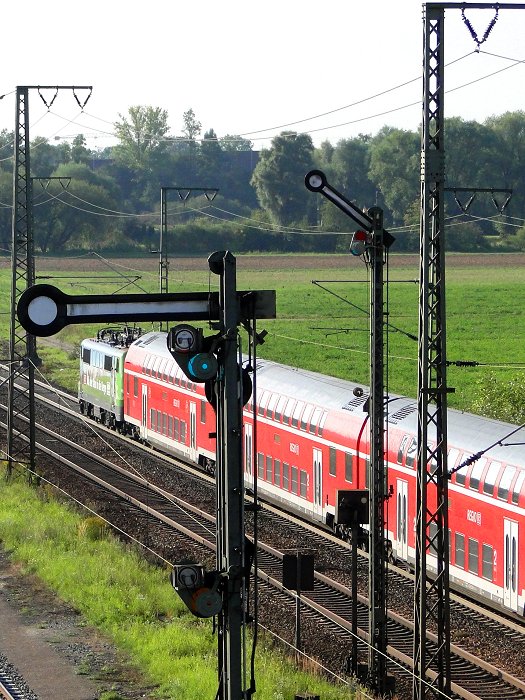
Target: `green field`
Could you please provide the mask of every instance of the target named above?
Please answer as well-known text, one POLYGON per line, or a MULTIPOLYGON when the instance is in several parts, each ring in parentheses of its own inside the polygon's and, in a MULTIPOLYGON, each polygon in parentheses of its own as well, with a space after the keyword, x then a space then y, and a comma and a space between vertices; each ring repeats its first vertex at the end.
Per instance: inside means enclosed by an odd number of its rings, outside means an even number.
MULTIPOLYGON (((242 256, 238 258, 238 289, 275 289, 277 293, 277 319, 260 321, 257 330, 268 330, 267 342, 257 350, 262 357, 367 384, 369 373, 369 339, 368 324, 369 288, 365 264, 348 256, 242 256)), ((466 256, 447 257, 447 356, 449 361, 474 361, 480 365, 473 368, 449 367, 447 383, 457 391, 449 397, 449 405, 464 410, 476 410, 488 387, 504 388, 525 377, 525 260, 523 256, 510 256, 466 256)), ((409 335, 418 336, 418 262, 416 256, 391 256, 386 291, 389 332, 384 336, 388 362, 388 390, 416 397, 418 343, 409 335)), ((158 291, 158 273, 155 261, 149 258, 145 260, 98 262, 96 271, 74 260, 37 260, 37 282, 54 284, 69 294, 114 294, 124 286, 123 279, 116 279, 114 270, 127 275, 140 274, 140 279, 126 287, 126 292, 158 291)), ((170 292, 198 291, 218 288, 218 278, 210 274, 204 258, 190 263, 174 260, 170 264, 170 292)), ((75 360, 50 351, 46 341, 38 340, 40 354, 46 361, 42 369, 44 374, 58 364, 59 376, 52 376, 75 388, 75 360)), ((4 333, 8 338, 10 272, 6 265, 0 272, 1 316, 4 333)), ((81 338, 95 333, 96 327, 70 326, 53 339, 76 346, 81 338)))

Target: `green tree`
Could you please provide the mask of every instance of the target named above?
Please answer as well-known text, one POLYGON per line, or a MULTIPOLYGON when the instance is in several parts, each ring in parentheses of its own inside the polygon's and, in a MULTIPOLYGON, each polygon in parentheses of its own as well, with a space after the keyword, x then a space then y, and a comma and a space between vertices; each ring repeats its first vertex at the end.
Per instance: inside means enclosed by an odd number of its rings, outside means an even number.
POLYGON ((71 150, 71 160, 75 163, 82 163, 86 164, 90 162, 91 158, 91 154, 90 150, 86 146, 86 141, 85 137, 81 133, 74 138, 72 143, 71 150))
MULTIPOLYGON (((408 209, 419 193, 420 161, 420 142, 418 133, 384 126, 370 142, 370 158, 369 177, 381 193, 395 224, 401 224, 408 209)), ((388 219, 385 223, 389 226, 388 219)))
POLYGON ((166 137, 169 131, 167 111, 159 107, 143 106, 133 106, 129 108, 127 118, 119 113, 120 120, 115 123, 115 130, 120 142, 114 149, 114 155, 117 161, 130 168, 145 171, 151 169, 153 158, 166 150, 166 137))
POLYGON ((119 231, 118 218, 114 215, 118 205, 118 187, 112 179, 95 173, 86 165, 76 164, 66 164, 61 166, 53 173, 53 177, 61 177, 60 181, 52 180, 39 190, 36 182, 34 189, 34 237, 35 245, 42 253, 61 252, 65 249, 75 247, 96 248, 107 247, 112 241, 110 237, 119 231), (69 176, 71 180, 67 183, 69 176))
POLYGON ((186 138, 190 141, 196 141, 196 140, 202 129, 202 124, 197 119, 193 109, 190 109, 183 113, 183 118, 184 126, 183 133, 186 138))
POLYGON ((271 148, 261 152, 259 161, 254 171, 251 181, 262 209, 266 211, 274 222, 281 225, 288 225, 301 222, 311 217, 315 211, 315 203, 310 193, 305 188, 304 177, 313 166, 313 157, 314 147, 310 135, 291 132, 283 132, 272 140, 271 148))

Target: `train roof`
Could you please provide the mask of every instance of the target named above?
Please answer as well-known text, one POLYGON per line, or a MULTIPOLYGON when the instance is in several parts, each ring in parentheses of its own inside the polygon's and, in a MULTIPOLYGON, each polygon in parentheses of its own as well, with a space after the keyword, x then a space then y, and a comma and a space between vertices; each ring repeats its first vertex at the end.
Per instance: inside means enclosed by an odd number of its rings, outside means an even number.
POLYGON ((102 351, 109 356, 116 356, 121 357, 127 353, 127 347, 118 346, 96 338, 89 338, 83 340, 81 344, 81 348, 92 349, 102 351))
MULTIPOLYGON (((259 358, 257 362, 257 394, 259 400, 265 390, 319 406, 330 411, 341 411, 365 419, 363 408, 368 395, 368 387, 362 384, 321 374, 316 372, 296 368, 259 358)), ((523 444, 525 440, 525 427, 508 440, 515 444, 497 444, 517 427, 512 424, 449 408, 447 429, 449 446, 457 446, 464 452, 476 453, 493 445, 486 457, 525 467, 523 444)), ((387 424, 407 433, 417 435, 418 424, 417 403, 415 399, 389 393, 388 399, 389 413, 387 417, 387 424)), ((151 353, 169 357, 165 332, 155 331, 142 336, 130 345, 130 353, 135 348, 151 353)), ((429 427, 429 442, 434 439, 429 427)))

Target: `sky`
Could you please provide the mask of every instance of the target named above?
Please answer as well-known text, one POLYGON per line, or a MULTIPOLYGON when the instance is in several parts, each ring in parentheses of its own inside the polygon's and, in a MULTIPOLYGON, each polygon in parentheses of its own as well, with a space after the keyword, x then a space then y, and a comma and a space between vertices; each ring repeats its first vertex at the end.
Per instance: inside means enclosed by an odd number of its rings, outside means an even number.
MULTIPOLYGON (((251 140, 256 151, 271 145, 271 139, 285 129, 310 133, 316 146, 327 140, 335 145, 340 139, 375 133, 385 125, 417 131, 421 120, 423 39, 423 4, 418 0, 324 0, 236 0, 185 2, 178 0, 89 0, 26 0, 22 5, 14 0, 2 4, 3 35, 1 44, 0 129, 13 130, 15 121, 15 92, 18 85, 93 85, 93 93, 82 111, 71 91, 60 91, 50 107, 54 92, 31 90, 29 98, 30 139, 41 135, 56 143, 84 133, 90 148, 102 149, 115 143, 112 124, 134 104, 166 109, 171 136, 182 136, 184 112, 191 108, 202 125, 201 137, 211 127, 219 137, 235 133, 251 140)), ((500 10, 495 26, 479 51, 457 8, 445 12, 444 46, 445 70, 445 116, 479 121, 508 111, 525 110, 525 9, 500 10)), ((466 10, 466 15, 480 39, 495 15, 494 9, 466 10)))

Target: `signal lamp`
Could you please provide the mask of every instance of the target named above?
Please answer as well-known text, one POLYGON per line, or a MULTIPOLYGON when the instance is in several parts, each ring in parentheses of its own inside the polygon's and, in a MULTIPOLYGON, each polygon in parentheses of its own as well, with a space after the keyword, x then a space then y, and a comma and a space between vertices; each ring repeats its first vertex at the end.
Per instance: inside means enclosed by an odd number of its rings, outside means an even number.
POLYGON ((369 238, 367 233, 362 230, 358 230, 353 235, 350 247, 350 253, 355 256, 360 256, 364 253, 367 246, 369 242, 369 238))

